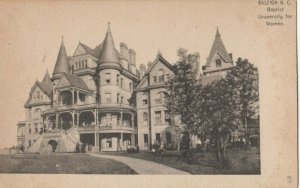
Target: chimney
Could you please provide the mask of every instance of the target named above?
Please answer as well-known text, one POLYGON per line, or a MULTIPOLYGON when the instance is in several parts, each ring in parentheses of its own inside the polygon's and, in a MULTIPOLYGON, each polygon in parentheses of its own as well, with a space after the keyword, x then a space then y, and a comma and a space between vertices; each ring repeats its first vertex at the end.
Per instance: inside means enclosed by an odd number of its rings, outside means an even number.
POLYGON ((128 51, 128 46, 123 42, 121 42, 120 45, 120 50, 121 58, 123 58, 127 60, 128 61, 129 52, 128 51))
POLYGON ((133 49, 129 49, 129 64, 133 64, 131 65, 136 66, 136 53, 133 49))
POLYGON ((229 53, 229 55, 231 59, 232 61, 233 59, 232 53, 229 53))
POLYGON ((146 66, 144 64, 140 64, 139 69, 140 74, 140 78, 143 78, 146 72, 146 66))

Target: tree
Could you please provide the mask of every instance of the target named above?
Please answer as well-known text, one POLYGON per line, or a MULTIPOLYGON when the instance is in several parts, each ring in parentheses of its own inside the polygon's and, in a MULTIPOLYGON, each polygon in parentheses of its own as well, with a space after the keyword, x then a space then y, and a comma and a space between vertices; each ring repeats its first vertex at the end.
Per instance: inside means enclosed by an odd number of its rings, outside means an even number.
POLYGON ((259 107, 258 105, 259 97, 258 82, 259 84, 258 69, 246 59, 238 58, 236 65, 231 71, 227 74, 226 79, 230 84, 238 93, 239 104, 241 111, 240 110, 241 119, 246 138, 246 143, 248 147, 249 140, 249 134, 247 126, 247 120, 258 114, 259 107))
POLYGON ((202 85, 201 82, 197 85, 195 95, 195 99, 192 105, 195 121, 194 128, 194 132, 199 132, 209 134, 211 135, 211 140, 213 140, 216 145, 216 150, 218 165, 220 168, 224 168, 226 163, 225 162, 226 157, 225 153, 229 134, 236 129, 240 119, 239 114, 239 109, 237 97, 237 93, 227 81, 225 78, 207 85, 202 85))
POLYGON ((191 108, 192 103, 194 100, 194 96, 193 92, 196 84, 196 77, 194 69, 194 65, 199 62, 199 54, 197 53, 192 54, 188 54, 187 50, 183 49, 179 49, 177 52, 179 59, 173 67, 174 69, 174 75, 168 82, 168 86, 169 94, 166 99, 167 99, 166 107, 170 110, 170 115, 175 116, 180 115, 181 121, 185 126, 187 133, 187 149, 189 152, 190 144, 190 140, 189 135, 192 133, 194 122, 193 114, 191 108))

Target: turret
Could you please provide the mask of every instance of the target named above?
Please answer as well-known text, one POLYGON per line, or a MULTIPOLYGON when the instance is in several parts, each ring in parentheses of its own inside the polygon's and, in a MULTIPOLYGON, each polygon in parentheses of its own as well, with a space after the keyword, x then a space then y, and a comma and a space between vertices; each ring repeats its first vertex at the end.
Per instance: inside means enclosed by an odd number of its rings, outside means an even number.
POLYGON ((63 37, 62 40, 60 48, 56 62, 54 69, 53 74, 52 80, 58 79, 64 72, 70 73, 71 71, 68 58, 64 44, 63 37))

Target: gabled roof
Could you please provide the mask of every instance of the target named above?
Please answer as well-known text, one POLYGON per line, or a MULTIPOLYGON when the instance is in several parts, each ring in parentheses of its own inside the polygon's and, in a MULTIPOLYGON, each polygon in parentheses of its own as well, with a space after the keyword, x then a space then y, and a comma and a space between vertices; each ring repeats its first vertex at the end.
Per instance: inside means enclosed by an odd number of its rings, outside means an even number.
POLYGON ((51 101, 52 93, 53 95, 53 91, 52 88, 53 90, 51 83, 50 85, 42 82, 36 81, 32 87, 31 88, 30 92, 29 97, 26 102, 25 104, 25 108, 27 106, 30 101, 32 97, 32 95, 34 91, 37 88, 35 87, 39 87, 42 92, 48 96, 51 101))
POLYGON ((82 43, 79 43, 79 45, 81 45, 84 49, 86 52, 87 53, 95 57, 99 57, 96 51, 86 45, 82 43))
POLYGON ((108 23, 108 28, 105 39, 104 38, 103 46, 101 52, 100 59, 100 63, 119 63, 119 55, 116 49, 115 48, 113 39, 109 24, 108 23))
POLYGON ((205 66, 209 66, 214 57, 217 52, 225 62, 228 63, 232 62, 232 60, 227 52, 227 51, 222 41, 221 36, 219 32, 218 27, 217 29, 214 41, 208 57, 205 66))
POLYGON ((174 68, 173 67, 167 60, 163 58, 162 54, 159 52, 158 52, 156 57, 155 59, 148 68, 146 72, 141 80, 138 84, 136 88, 138 89, 141 88, 145 81, 147 81, 147 76, 154 68, 157 64, 159 62, 160 62, 170 69, 171 70, 173 71, 174 68))
POLYGON ((66 50, 64 45, 63 40, 62 40, 60 48, 57 59, 53 73, 53 76, 66 72, 69 73, 71 70, 69 62, 69 59, 67 55, 66 50))
POLYGON ((63 86, 63 87, 75 87, 81 89, 88 91, 90 91, 90 90, 85 83, 81 78, 75 75, 68 73, 64 73, 63 76, 58 84, 58 87, 56 88, 62 88, 62 87, 62 86, 59 86, 62 79, 65 78, 66 78, 69 83, 67 84, 69 85, 63 86))

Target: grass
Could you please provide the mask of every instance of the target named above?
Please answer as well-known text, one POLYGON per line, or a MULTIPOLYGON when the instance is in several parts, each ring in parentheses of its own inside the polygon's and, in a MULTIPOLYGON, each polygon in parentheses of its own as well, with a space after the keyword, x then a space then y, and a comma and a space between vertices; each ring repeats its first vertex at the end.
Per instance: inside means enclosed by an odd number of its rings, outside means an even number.
POLYGON ((118 155, 131 157, 155 162, 178 169, 188 172, 192 174, 260 174, 260 153, 258 148, 250 148, 246 150, 244 149, 227 149, 227 167, 223 169, 217 168, 216 157, 215 152, 199 153, 195 153, 195 160, 191 163, 187 162, 181 155, 179 151, 168 151, 164 152, 161 156, 156 156, 152 154, 148 151, 143 151, 139 153, 115 152, 101 152, 101 154, 118 155))
POLYGON ((136 174, 136 172, 128 167, 122 163, 117 162, 112 160, 99 158, 90 156, 86 154, 63 154, 35 155, 31 154, 29 155, 12 155, 14 156, 6 155, 0 155, 0 173, 34 173, 45 174, 136 174))

